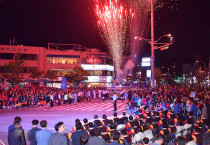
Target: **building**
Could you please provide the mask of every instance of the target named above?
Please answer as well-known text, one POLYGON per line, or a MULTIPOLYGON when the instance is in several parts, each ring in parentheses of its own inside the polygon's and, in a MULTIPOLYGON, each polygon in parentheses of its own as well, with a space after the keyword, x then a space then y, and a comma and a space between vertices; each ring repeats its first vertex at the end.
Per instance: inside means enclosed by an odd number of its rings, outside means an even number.
POLYGON ((10 61, 14 61, 15 55, 18 52, 25 61, 24 79, 28 79, 30 74, 29 73, 31 69, 37 69, 44 72, 47 72, 47 70, 57 70, 59 75, 58 79, 53 82, 55 87, 60 87, 61 82, 61 78, 67 73, 75 67, 75 65, 79 65, 85 70, 89 72, 88 80, 86 81, 89 85, 105 86, 111 83, 113 79, 114 69, 113 63, 111 57, 106 53, 99 50, 95 48, 90 48, 90 49, 78 44, 60 44, 50 43, 47 48, 43 47, 25 46, 4 45, 0 45, 0 67, 1 67, 0 71, 2 71, 2 66, 10 61))

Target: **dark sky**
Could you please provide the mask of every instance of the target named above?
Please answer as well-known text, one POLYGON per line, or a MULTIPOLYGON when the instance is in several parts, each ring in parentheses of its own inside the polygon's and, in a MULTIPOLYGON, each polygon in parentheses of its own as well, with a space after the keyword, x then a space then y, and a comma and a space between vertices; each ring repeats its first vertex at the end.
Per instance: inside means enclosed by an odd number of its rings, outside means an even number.
MULTIPOLYGON (((18 40, 20 44, 32 46, 45 46, 46 48, 48 42, 63 43, 76 43, 81 44, 87 47, 94 47, 105 51, 105 47, 98 33, 94 16, 90 11, 93 7, 92 0, 0 0, 0 17, 1 21, 0 26, 0 39, 2 44, 8 44, 10 38, 14 37, 18 40)), ((170 33, 174 36, 174 43, 168 50, 162 51, 156 50, 156 66, 170 66, 175 63, 180 66, 183 63, 187 63, 195 61, 195 55, 197 54, 201 56, 201 60, 208 63, 208 58, 210 55, 210 49, 209 45, 210 39, 210 11, 209 13, 210 4, 209 0, 160 0, 164 3, 168 3, 165 7, 157 9, 155 12, 155 36, 156 40, 159 36, 170 33), (168 8, 169 6, 173 6, 173 8, 168 8)), ((145 52, 150 51, 149 47, 145 52)))

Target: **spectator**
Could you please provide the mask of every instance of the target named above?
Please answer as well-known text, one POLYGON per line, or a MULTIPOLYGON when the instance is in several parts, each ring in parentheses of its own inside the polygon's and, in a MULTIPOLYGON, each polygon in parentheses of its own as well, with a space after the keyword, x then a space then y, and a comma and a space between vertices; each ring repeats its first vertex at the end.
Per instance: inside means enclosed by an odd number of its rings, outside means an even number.
POLYGON ((75 131, 72 135, 72 145, 80 145, 80 137, 83 135, 87 135, 88 137, 88 133, 82 130, 82 125, 79 121, 77 124, 76 122, 76 133, 75 131))
POLYGON ((9 129, 8 138, 8 144, 11 145, 26 145, 26 143, 25 134, 23 129, 21 129, 21 126, 20 121, 15 121, 14 124, 14 128, 10 130, 9 129))
POLYGON ((187 144, 185 145, 197 145, 190 134, 187 134, 186 136, 187 144))
POLYGON ((125 145, 129 145, 127 141, 125 140, 119 140, 120 138, 120 133, 119 132, 115 130, 116 131, 113 131, 111 135, 112 137, 113 142, 109 143, 109 145, 123 145, 121 144, 125 145))
MULTIPOLYGON (((21 117, 17 116, 14 118, 14 122, 17 122, 15 121, 20 122, 22 121, 21 117)), ((12 131, 15 127, 14 126, 14 124, 10 125, 8 128, 8 133, 11 129, 12 131)), ((19 127, 22 129, 22 126, 19 127)))
POLYGON ((80 144, 83 145, 87 145, 89 140, 89 139, 88 135, 85 135, 85 134, 81 136, 80 139, 80 144))
POLYGON ((180 136, 177 138, 177 145, 185 145, 186 143, 186 139, 184 137, 180 136))
POLYGON ((143 140, 143 145, 149 145, 149 139, 146 137, 144 137, 143 140))
POLYGON ((105 139, 101 139, 99 136, 101 133, 101 129, 97 128, 95 128, 94 131, 94 136, 89 138, 89 142, 88 145, 106 145, 105 141, 103 140, 105 139))
POLYGON ((40 125, 42 129, 42 130, 37 131, 36 133, 36 137, 37 145, 48 145, 50 138, 52 134, 52 132, 51 132, 46 129, 47 127, 47 121, 46 120, 42 120, 40 123, 40 125))
POLYGON ((63 122, 59 122, 54 126, 56 127, 54 127, 57 132, 52 134, 52 135, 51 137, 48 145, 68 145, 67 137, 64 135, 65 130, 65 126, 63 122))
POLYGON ((158 134, 155 139, 155 142, 150 145, 162 145, 164 142, 164 136, 160 134, 158 134))
POLYGON ((38 128, 38 125, 39 121, 37 120, 33 120, 32 122, 32 126, 33 128, 32 129, 28 131, 28 140, 30 141, 30 145, 37 145, 36 136, 35 136, 37 131, 41 130, 38 128))

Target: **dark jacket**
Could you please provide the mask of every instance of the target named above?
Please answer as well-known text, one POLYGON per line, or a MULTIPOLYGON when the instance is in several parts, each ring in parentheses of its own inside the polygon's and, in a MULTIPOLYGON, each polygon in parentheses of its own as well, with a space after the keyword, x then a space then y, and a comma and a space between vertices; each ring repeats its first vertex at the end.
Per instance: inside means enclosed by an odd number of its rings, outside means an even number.
POLYGON ((36 127, 33 127, 32 129, 28 131, 28 140, 30 141, 30 145, 37 145, 36 139, 36 135, 35 137, 37 131, 42 130, 36 127))
POLYGON ((95 137, 91 137, 90 136, 88 145, 106 145, 106 144, 105 140, 99 137, 93 136, 95 137))
POLYGON ((53 133, 51 137, 48 145, 68 145, 68 141, 67 136, 64 135, 64 134, 57 132, 55 133, 53 133))
POLYGON ((83 135, 87 135, 88 137, 88 133, 84 131, 77 131, 73 133, 72 136, 72 145, 80 145, 80 137, 83 135))
POLYGON ((11 145, 26 145, 26 141, 25 137, 24 130, 19 128, 15 128, 11 130, 10 130, 8 134, 8 144, 11 145))

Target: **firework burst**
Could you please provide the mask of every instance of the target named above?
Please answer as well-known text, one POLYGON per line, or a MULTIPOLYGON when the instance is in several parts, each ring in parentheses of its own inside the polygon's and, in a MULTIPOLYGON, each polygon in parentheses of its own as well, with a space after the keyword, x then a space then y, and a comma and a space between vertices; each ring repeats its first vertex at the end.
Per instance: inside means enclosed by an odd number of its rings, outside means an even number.
POLYGON ((98 22, 99 29, 102 37, 108 47, 111 54, 113 58, 116 70, 117 71, 121 68, 122 58, 123 53, 125 48, 126 36, 127 31, 129 28, 131 22, 134 15, 133 11, 125 6, 122 5, 122 1, 120 0, 95 0, 95 10, 98 22))

